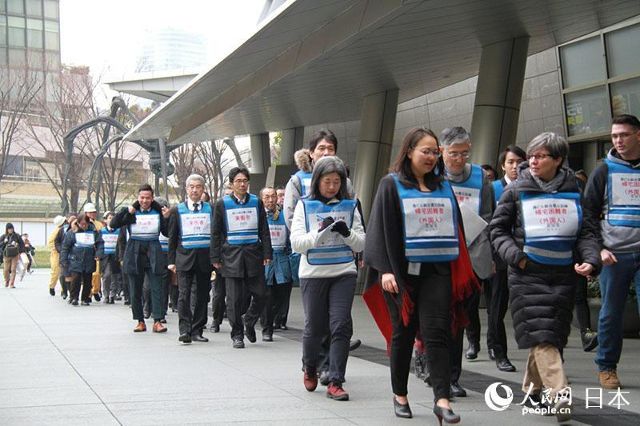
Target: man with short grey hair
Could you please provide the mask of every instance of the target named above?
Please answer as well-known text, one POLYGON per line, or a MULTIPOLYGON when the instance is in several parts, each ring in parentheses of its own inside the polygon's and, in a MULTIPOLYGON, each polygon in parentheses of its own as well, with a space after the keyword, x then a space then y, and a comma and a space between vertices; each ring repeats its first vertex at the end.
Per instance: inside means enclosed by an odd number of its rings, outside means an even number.
MULTIPOLYGON (((469 163, 471 152, 471 136, 463 127, 454 127, 443 130, 440 139, 443 149, 443 157, 447 178, 450 182, 459 204, 462 210, 480 218, 488 224, 491 220, 495 206, 493 186, 480 165, 469 163)), ((488 225, 469 242, 471 231, 465 225, 465 232, 473 269, 480 281, 486 286, 490 285, 490 279, 495 271, 492 255, 488 225)), ((480 346, 479 294, 475 294, 467 308, 471 323, 466 329, 469 347, 465 354, 466 359, 476 359, 480 346)), ((461 371, 462 347, 462 335, 453 347, 455 350, 452 368, 452 396, 463 396, 464 390, 456 383, 461 371)), ((505 355, 501 354, 500 359, 496 360, 498 368, 503 371, 516 371, 505 355)), ((487 335, 488 346, 492 345, 493 333, 490 329, 487 335)))
POLYGON ((210 261, 211 229, 213 211, 210 204, 201 200, 205 187, 204 177, 196 174, 191 174, 186 181, 187 200, 173 209, 169 220, 168 233, 169 240, 168 269, 176 273, 179 291, 178 302, 179 328, 179 341, 184 344, 188 344, 193 341, 200 342, 209 342, 202 334, 207 320, 207 310, 212 266, 210 261), (194 278, 196 286, 196 293, 195 310, 191 311, 191 297, 194 278))

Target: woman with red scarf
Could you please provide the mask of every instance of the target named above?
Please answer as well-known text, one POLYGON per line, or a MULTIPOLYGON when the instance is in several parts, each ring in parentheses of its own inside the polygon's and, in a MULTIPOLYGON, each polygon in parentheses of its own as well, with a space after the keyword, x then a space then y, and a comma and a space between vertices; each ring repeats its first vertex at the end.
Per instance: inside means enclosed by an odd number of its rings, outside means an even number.
POLYGON ((407 395, 407 384, 414 340, 417 330, 421 331, 428 350, 427 360, 434 392, 434 412, 440 423, 458 423, 461 417, 453 412, 450 405, 450 345, 452 332, 459 332, 464 325, 463 302, 477 286, 464 242, 461 217, 455 196, 448 182, 443 178, 444 168, 436 135, 430 129, 418 128, 407 133, 390 173, 381 180, 371 213, 365 247, 365 262, 373 269, 365 298, 380 327, 388 336, 394 409, 397 417, 412 418, 407 395), (382 288, 386 309, 371 307, 378 299, 373 295, 382 288), (387 313, 390 320, 390 327, 383 318, 387 313))

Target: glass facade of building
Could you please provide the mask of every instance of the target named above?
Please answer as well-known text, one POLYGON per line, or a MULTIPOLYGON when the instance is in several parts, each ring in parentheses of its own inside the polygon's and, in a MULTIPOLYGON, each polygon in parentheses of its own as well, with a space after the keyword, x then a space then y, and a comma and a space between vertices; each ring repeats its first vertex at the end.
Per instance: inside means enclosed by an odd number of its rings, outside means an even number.
POLYGON ((607 142, 610 129, 610 121, 612 116, 626 113, 640 116, 640 20, 614 27, 559 47, 559 54, 562 77, 562 90, 568 138, 573 142, 589 140, 607 142))
POLYGON ((60 67, 60 45, 59 0, 0 0, 0 67, 24 67, 25 65, 34 70, 51 71, 58 71, 60 67))

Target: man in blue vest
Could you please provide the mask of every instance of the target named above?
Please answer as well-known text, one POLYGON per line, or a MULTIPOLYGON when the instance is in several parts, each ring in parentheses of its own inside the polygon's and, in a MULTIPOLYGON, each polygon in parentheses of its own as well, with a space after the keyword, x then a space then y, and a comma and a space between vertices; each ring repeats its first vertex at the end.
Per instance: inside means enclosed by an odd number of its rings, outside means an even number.
POLYGON ((289 235, 282 212, 277 204, 277 194, 275 189, 271 187, 265 187, 260 192, 260 197, 264 205, 268 221, 273 252, 273 261, 265 267, 265 280, 267 287, 267 302, 261 318, 263 326, 262 336, 264 341, 272 341, 275 324, 280 326, 285 325, 289 307, 289 301, 292 288, 292 279, 289 258, 291 251, 289 235))
POLYGON ((272 256, 270 233, 263 204, 256 196, 248 192, 250 175, 246 168, 236 167, 229 172, 229 181, 232 187, 232 193, 218 200, 214 209, 211 246, 211 263, 224 276, 227 295, 227 316, 232 329, 231 336, 234 348, 244 348, 244 334, 251 343, 256 342, 255 324, 264 306, 266 294, 264 275, 264 266, 270 263, 272 256), (248 309, 244 312, 247 300, 250 295, 251 299, 248 309))
POLYGON ((115 304, 115 298, 121 290, 122 286, 122 279, 120 263, 117 252, 118 250, 118 241, 120 237, 120 229, 114 229, 109 226, 111 220, 114 215, 109 211, 104 214, 104 220, 107 225, 100 230, 101 238, 101 244, 98 245, 97 256, 100 260, 99 264, 102 270, 101 272, 103 281, 103 295, 105 303, 111 304, 115 304))
MULTIPOLYGON (((443 130, 440 137, 440 141, 443 151, 443 159, 446 170, 446 176, 451 185, 463 214, 474 216, 483 220, 488 224, 491 220, 495 206, 492 185, 480 165, 468 163, 471 153, 471 136, 463 127, 454 127, 443 130)), ((493 275, 494 271, 488 225, 480 231, 472 231, 469 219, 465 224, 465 232, 473 269, 480 281, 485 283, 493 275)), ((466 355, 467 359, 476 359, 480 346, 480 323, 478 310, 479 294, 475 294, 468 306, 468 312, 471 323, 466 329, 469 346, 466 355)), ((461 373, 462 349, 462 334, 461 332, 452 346, 452 359, 451 396, 460 397, 466 396, 466 391, 457 383, 461 373)))
POLYGON ((601 244, 601 258, 603 267, 599 277, 602 300, 598 324, 598 340, 599 346, 595 361, 598 367, 600 386, 606 389, 616 389, 622 387, 616 370, 621 356, 623 340, 623 316, 624 306, 628 296, 630 283, 635 286, 636 293, 640 294, 640 123, 636 116, 624 114, 616 117, 612 120, 611 137, 613 146, 604 161, 593 172, 586 186, 584 197, 585 220, 591 219, 600 222, 597 237, 601 244))
POLYGON ((130 298, 133 317, 138 322, 133 332, 146 332, 142 301, 143 283, 146 275, 149 280, 151 289, 152 305, 154 322, 153 331, 157 333, 167 332, 167 328, 160 322, 164 317, 162 310, 162 290, 161 277, 167 267, 166 256, 162 255, 159 237, 160 232, 166 235, 167 229, 167 222, 164 216, 169 210, 154 201, 153 190, 149 184, 144 184, 139 187, 137 201, 130 206, 122 209, 111 220, 110 226, 115 229, 127 227, 129 237, 123 259, 123 271, 127 274, 130 287, 130 298))
POLYGON ((205 186, 205 181, 203 177, 193 173, 187 178, 186 183, 187 200, 181 203, 173 210, 169 220, 168 238, 169 236, 168 268, 177 274, 179 294, 178 301, 179 331, 180 335, 178 340, 184 344, 188 344, 193 341, 200 342, 208 342, 207 338, 203 337, 202 333, 207 321, 207 312, 212 266, 210 260, 210 248, 212 217, 212 209, 210 203, 201 201, 205 186), (195 295, 196 297, 194 311, 191 310, 191 298, 194 279, 196 287, 195 295))

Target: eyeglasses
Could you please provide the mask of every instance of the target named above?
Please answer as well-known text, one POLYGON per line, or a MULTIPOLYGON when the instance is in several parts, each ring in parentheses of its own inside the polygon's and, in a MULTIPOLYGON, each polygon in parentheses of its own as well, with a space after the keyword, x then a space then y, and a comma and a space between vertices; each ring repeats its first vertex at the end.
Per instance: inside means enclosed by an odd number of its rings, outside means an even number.
POLYGON ((543 160, 547 158, 555 158, 551 155, 549 154, 536 154, 532 155, 529 155, 528 158, 530 160, 535 159, 536 161, 540 161, 543 160))
POLYGON ((461 158, 466 160, 466 159, 470 158, 470 153, 466 151, 464 152, 447 152, 447 154, 450 158, 455 159, 459 159, 461 158))
POLYGON ((440 152, 439 150, 427 149, 425 150, 420 150, 419 152, 426 156, 430 156, 438 158, 440 156, 440 152))
POLYGON ((250 181, 247 179, 237 179, 232 182, 235 184, 246 184, 250 181))

